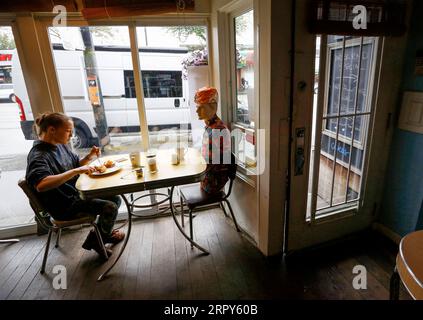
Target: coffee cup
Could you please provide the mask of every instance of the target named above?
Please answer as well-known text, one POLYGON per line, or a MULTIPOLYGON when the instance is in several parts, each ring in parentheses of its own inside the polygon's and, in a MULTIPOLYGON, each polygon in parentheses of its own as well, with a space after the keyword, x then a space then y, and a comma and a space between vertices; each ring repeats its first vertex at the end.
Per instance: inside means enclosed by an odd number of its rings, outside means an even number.
POLYGON ((135 167, 140 167, 141 163, 141 157, 139 152, 133 152, 131 153, 130 154, 130 159, 132 166, 132 167, 137 168, 135 167))
POLYGON ((171 162, 174 166, 175 165, 179 164, 179 161, 178 154, 174 153, 171 155, 171 162))
POLYGON ((150 172, 153 173, 157 171, 157 167, 156 158, 155 156, 150 156, 149 158, 148 156, 147 162, 149 169, 150 172))
POLYGON ((181 161, 183 161, 185 159, 185 155, 187 151, 187 149, 182 147, 178 147, 177 149, 176 147, 176 153, 178 158, 178 162, 181 161))

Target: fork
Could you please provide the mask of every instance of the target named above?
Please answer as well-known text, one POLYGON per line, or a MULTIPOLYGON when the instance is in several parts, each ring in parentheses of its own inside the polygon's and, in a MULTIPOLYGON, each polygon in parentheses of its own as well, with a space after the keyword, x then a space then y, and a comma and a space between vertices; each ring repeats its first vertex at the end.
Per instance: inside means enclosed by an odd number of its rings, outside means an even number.
POLYGON ((96 160, 99 164, 101 167, 103 165, 99 159, 98 154, 96 157, 97 159, 96 160))

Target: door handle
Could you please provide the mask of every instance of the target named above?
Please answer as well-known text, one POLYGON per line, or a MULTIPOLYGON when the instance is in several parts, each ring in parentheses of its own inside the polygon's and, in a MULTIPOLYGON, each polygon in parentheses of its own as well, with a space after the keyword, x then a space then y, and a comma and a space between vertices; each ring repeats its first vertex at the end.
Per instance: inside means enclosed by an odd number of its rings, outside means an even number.
POLYGON ((179 108, 180 106, 180 99, 174 99, 174 106, 175 108, 179 108))
POLYGON ((305 128, 297 128, 295 132, 295 170, 294 174, 295 176, 302 175, 303 173, 304 166, 305 162, 305 128))

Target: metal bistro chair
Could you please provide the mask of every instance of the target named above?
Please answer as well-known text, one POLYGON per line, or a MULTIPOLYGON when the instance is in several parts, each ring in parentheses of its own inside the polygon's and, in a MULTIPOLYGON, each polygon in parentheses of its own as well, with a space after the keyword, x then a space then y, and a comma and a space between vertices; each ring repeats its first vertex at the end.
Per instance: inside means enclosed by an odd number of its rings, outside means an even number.
MULTIPOLYGON (((237 166, 234 154, 232 152, 231 157, 231 162, 229 170, 229 187, 227 193, 223 190, 215 194, 210 195, 208 194, 200 188, 199 184, 184 186, 179 187, 181 210, 181 218, 182 226, 184 226, 184 215, 183 211, 185 202, 189 210, 190 233, 190 237, 193 241, 193 226, 192 222, 193 218, 193 212, 196 207, 210 204, 219 203, 226 217, 228 217, 227 213, 223 204, 224 201, 227 204, 235 226, 237 231, 240 232, 238 225, 228 198, 231 194, 233 182, 236 177, 237 166)), ((193 247, 192 243, 190 247, 193 247)))
POLYGON ((53 219, 44 208, 33 189, 29 186, 25 179, 19 179, 18 185, 22 188, 24 192, 27 196, 30 204, 35 214, 35 217, 38 223, 44 228, 48 230, 48 236, 44 255, 42 265, 40 272, 42 275, 45 271, 45 268, 50 244, 53 231, 57 233, 56 243, 55 248, 59 247, 60 243, 61 232, 63 228, 84 224, 91 224, 94 228, 95 233, 103 251, 104 258, 108 258, 107 252, 100 234, 98 227, 95 222, 96 218, 95 216, 86 216, 72 220, 66 221, 61 221, 53 219))

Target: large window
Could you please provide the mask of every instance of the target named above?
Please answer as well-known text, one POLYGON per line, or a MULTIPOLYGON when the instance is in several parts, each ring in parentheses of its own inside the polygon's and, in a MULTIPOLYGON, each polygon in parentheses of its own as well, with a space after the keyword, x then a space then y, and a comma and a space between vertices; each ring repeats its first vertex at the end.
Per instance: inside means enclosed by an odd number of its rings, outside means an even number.
POLYGON ((14 232, 12 229, 34 224, 34 215, 27 199, 25 195, 17 184, 18 180, 25 176, 26 164, 27 155, 32 146, 32 141, 26 140, 23 130, 23 124, 28 123, 31 111, 26 101, 27 92, 11 26, 0 26, 0 141, 0 193, 1 197, 0 206, 0 239, 3 232, 14 232), (15 94, 20 98, 18 100, 14 98, 15 94))
POLYGON ((61 94, 64 112, 74 119, 75 129, 73 143, 76 151, 82 155, 93 145, 100 145, 104 147, 105 153, 118 153, 128 151, 128 146, 141 147, 141 141, 139 133, 140 129, 137 104, 134 99, 125 99, 125 87, 124 70, 133 70, 132 64, 128 26, 106 26, 84 27, 48 27, 52 52, 61 94))
POLYGON ((175 25, 173 26, 144 26, 136 28, 139 50, 146 53, 141 55, 140 63, 147 123, 149 132, 149 143, 152 148, 165 148, 175 146, 178 141, 185 146, 200 146, 204 129, 204 121, 199 121, 196 112, 196 105, 193 99, 196 90, 206 85, 210 85, 208 77, 208 67, 207 28, 202 25, 175 25))
MULTIPOLYGON (((125 26, 102 26, 84 27, 76 26, 48 28, 50 40, 64 111, 74 119, 75 129, 74 148, 83 155, 93 144, 101 144, 107 153, 125 153, 132 149, 161 148, 172 146, 172 142, 179 138, 188 146, 192 145, 194 134, 192 130, 197 119, 193 99, 195 90, 205 85, 210 85, 208 79, 202 79, 199 69, 208 69, 207 46, 207 28, 203 26, 193 26, 187 25, 130 27, 125 26), (143 97, 137 97, 135 72, 140 72, 143 97), (130 39, 130 31, 134 30, 139 47, 135 48, 130 39), (138 52, 137 65, 134 69, 134 52, 138 52), (192 81, 199 78, 207 83, 192 81), (106 131, 107 137, 100 133, 106 131)), ((203 132, 204 124, 198 126, 203 132)), ((196 135, 201 137, 202 131, 196 135)))

